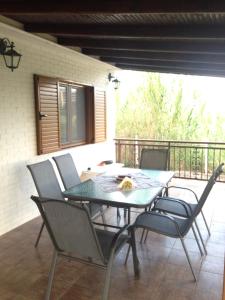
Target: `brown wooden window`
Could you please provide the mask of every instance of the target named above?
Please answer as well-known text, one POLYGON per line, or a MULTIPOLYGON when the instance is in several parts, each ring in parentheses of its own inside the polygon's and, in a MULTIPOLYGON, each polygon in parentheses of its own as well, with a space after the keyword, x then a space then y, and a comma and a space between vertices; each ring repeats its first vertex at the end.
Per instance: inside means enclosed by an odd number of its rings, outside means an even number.
POLYGON ((36 116, 37 124, 37 142, 38 154, 53 152, 66 148, 85 144, 105 141, 106 137, 106 102, 105 91, 99 90, 93 87, 69 82, 63 80, 35 75, 34 77, 35 81, 36 116))

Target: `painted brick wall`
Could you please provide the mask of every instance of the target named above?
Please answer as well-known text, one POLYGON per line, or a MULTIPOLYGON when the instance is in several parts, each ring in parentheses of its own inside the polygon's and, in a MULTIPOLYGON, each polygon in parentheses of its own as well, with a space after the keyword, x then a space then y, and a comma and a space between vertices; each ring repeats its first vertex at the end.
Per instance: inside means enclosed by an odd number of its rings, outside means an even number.
POLYGON ((114 111, 113 90, 107 86, 108 84, 107 77, 108 73, 113 71, 113 67, 109 65, 62 47, 51 42, 24 32, 5 24, 0 23, 0 38, 6 37, 15 42, 16 50, 23 55, 19 69, 12 72, 4 66, 3 57, 0 56, 0 167, 0 235, 22 224, 38 215, 38 211, 30 199, 30 194, 37 194, 30 175, 26 167, 27 164, 50 158, 55 154, 60 154, 64 152, 53 153, 49 155, 36 156, 36 136, 34 102, 34 97, 33 74, 64 78, 78 82, 93 85, 102 88, 107 88, 107 100, 108 139, 107 143, 77 147, 70 150, 78 167, 79 172, 96 163, 104 159, 114 159, 114 149, 112 139, 114 135, 114 111))

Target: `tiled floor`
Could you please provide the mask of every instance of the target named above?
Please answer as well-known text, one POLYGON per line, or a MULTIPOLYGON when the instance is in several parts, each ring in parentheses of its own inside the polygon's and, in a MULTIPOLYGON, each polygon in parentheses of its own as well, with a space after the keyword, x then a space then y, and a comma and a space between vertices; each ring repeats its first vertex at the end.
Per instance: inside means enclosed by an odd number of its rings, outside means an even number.
MULTIPOLYGON (((186 244, 198 278, 198 282, 194 283, 189 267, 179 241, 174 239, 164 237, 150 232, 146 244, 139 244, 141 231, 137 231, 137 239, 138 255, 141 266, 141 276, 139 280, 135 279, 133 273, 132 260, 129 256, 128 265, 124 266, 124 260, 126 253, 126 248, 122 250, 115 260, 112 276, 110 294, 110 299, 122 300, 220 300, 222 297, 225 241, 225 184, 217 183, 214 188, 204 208, 212 233, 211 237, 207 241, 208 255, 202 259, 199 253, 191 233, 187 235, 186 244)), ((38 249, 33 248, 34 242, 42 220, 38 218, 0 237, 0 300, 8 299, 29 300, 42 299, 46 288, 48 272, 52 251, 52 247, 46 231, 42 237, 38 249)), ((53 290, 52 299, 72 300, 100 299, 104 271, 80 263, 61 260, 57 267, 53 290)), ((206 182, 177 180, 173 183, 192 187, 200 193, 206 182)), ((108 209, 107 214, 107 219, 115 220, 115 209, 108 209)), ((200 217, 199 222, 205 239, 207 239, 207 233, 200 217)), ((135 212, 131 215, 135 217, 135 212)))

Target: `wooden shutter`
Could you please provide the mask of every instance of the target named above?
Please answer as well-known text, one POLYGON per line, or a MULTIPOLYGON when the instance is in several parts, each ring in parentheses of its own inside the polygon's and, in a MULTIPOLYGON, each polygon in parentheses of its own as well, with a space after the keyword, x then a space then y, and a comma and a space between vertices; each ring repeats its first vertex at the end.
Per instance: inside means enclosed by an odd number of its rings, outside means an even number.
POLYGON ((101 142, 106 140, 106 92, 102 90, 95 89, 94 92, 94 112, 95 132, 95 142, 101 142))
POLYGON ((35 84, 36 113, 37 133, 37 146, 38 154, 42 154, 52 152, 59 150, 60 146, 59 118, 58 95, 58 80, 53 78, 44 77, 36 75, 34 76, 35 84))

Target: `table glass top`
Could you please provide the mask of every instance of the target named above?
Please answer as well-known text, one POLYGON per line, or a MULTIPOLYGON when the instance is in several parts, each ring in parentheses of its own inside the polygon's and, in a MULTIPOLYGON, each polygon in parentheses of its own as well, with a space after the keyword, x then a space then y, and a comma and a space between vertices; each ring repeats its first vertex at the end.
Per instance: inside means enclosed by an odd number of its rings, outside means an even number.
MULTIPOLYGON (((174 172, 169 171, 149 170, 141 169, 122 168, 119 172, 119 174, 126 174, 134 172, 140 172, 146 175, 153 180, 160 182, 163 185, 159 186, 152 186, 149 188, 136 189, 126 190, 128 191, 119 190, 112 192, 104 192, 100 184, 95 183, 94 181, 90 179, 75 186, 67 190, 63 193, 65 197, 72 200, 81 201, 91 201, 97 203, 106 204, 111 206, 124 207, 135 207, 140 208, 148 206, 154 199, 162 190, 163 188, 162 186, 167 184, 170 181, 174 174, 174 172)), ((116 181, 116 176, 118 174, 114 174, 116 181)))

